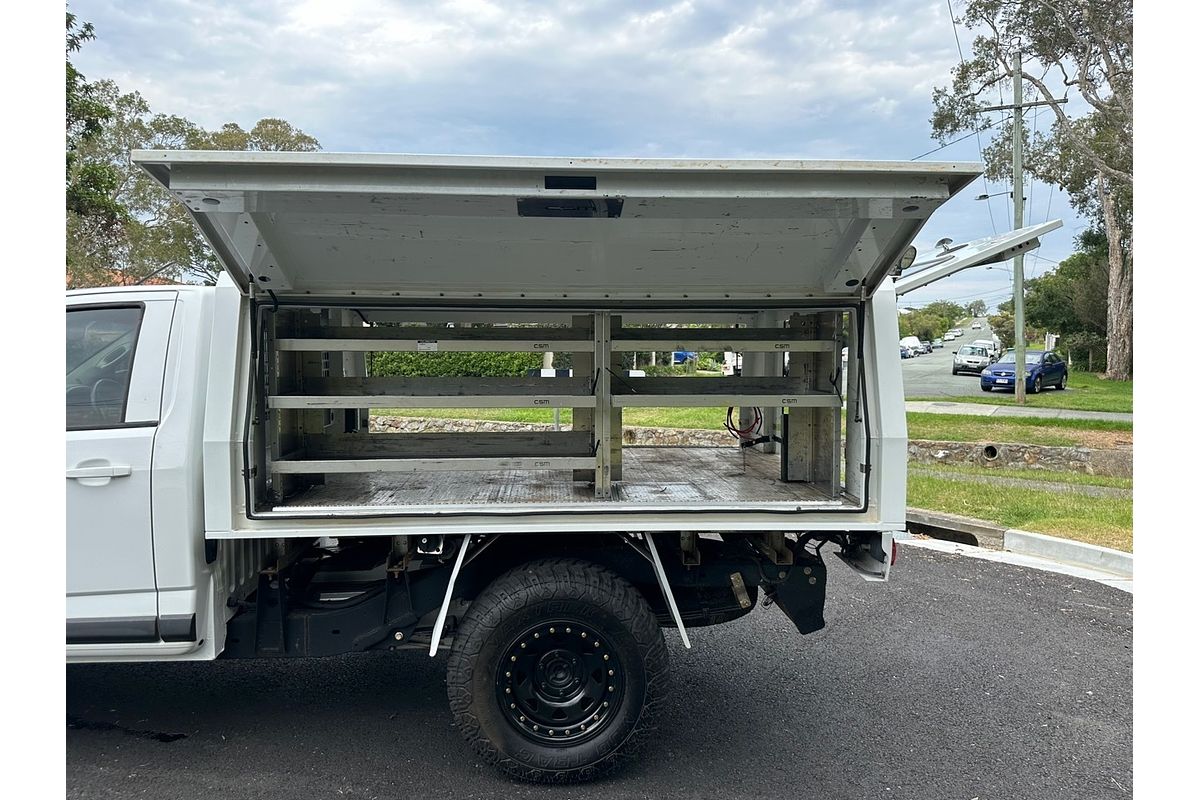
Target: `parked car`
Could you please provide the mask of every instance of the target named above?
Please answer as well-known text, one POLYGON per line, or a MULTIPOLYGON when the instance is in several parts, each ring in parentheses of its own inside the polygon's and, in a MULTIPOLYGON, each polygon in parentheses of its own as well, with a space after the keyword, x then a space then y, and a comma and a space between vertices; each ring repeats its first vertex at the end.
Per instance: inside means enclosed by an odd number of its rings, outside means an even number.
POLYGON ((976 347, 981 347, 988 351, 989 358, 994 361, 998 357, 999 351, 998 345, 992 340, 982 340, 974 340, 971 344, 976 347))
POLYGON ((973 330, 977 330, 982 329, 982 323, 979 321, 975 321, 971 326, 972 331, 973 330))
POLYGON ((673 365, 683 365, 690 361, 695 361, 698 359, 699 353, 694 351, 674 351, 672 354, 672 361, 673 365))
POLYGON ((915 358, 916 354, 913 349, 903 344, 899 345, 900 351, 900 357, 903 359, 915 358))
POLYGON ((927 340, 920 340, 921 350, 923 354, 928 354, 932 353, 932 343, 927 340))
POLYGON ((962 372, 971 372, 980 373, 993 362, 990 354, 985 348, 975 345, 964 345, 956 352, 952 368, 952 374, 956 375, 962 372))
POLYGON ((931 344, 932 349, 940 349, 944 348, 944 344, 943 339, 939 338, 935 338, 931 344))
POLYGON ((947 331, 943 337, 943 341, 947 342, 952 341, 956 338, 956 334, 952 331, 947 331))
MULTIPOLYGON (((1066 388, 1068 376, 1067 366, 1064 360, 1053 351, 1027 350, 1025 356, 1027 373, 1026 380, 1026 392, 1035 394, 1048 387, 1054 387, 1061 390, 1066 388)), ((982 370, 980 382, 982 391, 990 391, 994 388, 1001 389, 1015 389, 1016 373, 1016 363, 1015 350, 1010 349, 993 364, 982 370)))
POLYGON ((923 351, 920 340, 914 336, 907 336, 900 339, 900 344, 912 350, 914 355, 920 355, 923 351))

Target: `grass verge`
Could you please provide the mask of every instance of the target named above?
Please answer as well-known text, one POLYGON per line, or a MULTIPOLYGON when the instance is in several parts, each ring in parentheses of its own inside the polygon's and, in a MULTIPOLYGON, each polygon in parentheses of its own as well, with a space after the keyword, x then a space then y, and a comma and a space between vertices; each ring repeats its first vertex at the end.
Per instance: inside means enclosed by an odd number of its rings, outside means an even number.
MULTIPOLYGON (((1036 395, 1027 393, 1026 408, 1064 409, 1132 413, 1132 381, 1115 381, 1103 380, 1096 375, 1084 372, 1070 372, 1068 380, 1068 388, 1064 391, 1048 389, 1036 395)), ((1014 394, 1007 392, 985 392, 981 390, 974 394, 964 396, 931 398, 925 397, 909 398, 915 400, 927 400, 935 399, 940 402, 960 402, 1006 406, 1016 404, 1014 394)))
POLYGON ((944 476, 949 479, 960 478, 993 477, 1062 484, 1073 486, 1092 486, 1122 489, 1132 489, 1133 483, 1131 478, 1113 477, 1076 472, 1029 469, 986 468, 971 465, 910 463, 910 470, 916 470, 928 475, 944 476))
POLYGON ((908 504, 914 507, 988 520, 1007 527, 1042 533, 1132 552, 1132 498, 1099 498, 1059 491, 1020 490, 964 480, 959 476, 936 477, 915 472, 908 479, 908 504))

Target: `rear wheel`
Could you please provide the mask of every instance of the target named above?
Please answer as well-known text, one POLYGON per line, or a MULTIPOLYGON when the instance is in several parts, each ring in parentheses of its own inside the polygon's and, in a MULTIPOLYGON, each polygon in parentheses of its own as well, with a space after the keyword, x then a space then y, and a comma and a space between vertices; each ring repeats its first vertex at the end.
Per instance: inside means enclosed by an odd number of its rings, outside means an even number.
POLYGON ((579 559, 553 559, 529 563, 499 577, 473 601, 457 634, 448 662, 447 683, 451 709, 462 734, 480 756, 514 777, 537 782, 560 783, 589 780, 612 770, 644 744, 653 728, 658 705, 665 694, 668 657, 660 626, 645 600, 631 584, 605 568, 579 559))
POLYGON ((1042 379, 1040 375, 1034 379, 1032 387, 1032 393, 1035 394, 1039 393, 1042 389, 1042 379))
POLYGON ((1067 383, 1067 374, 1068 373, 1064 372, 1062 377, 1058 383, 1057 387, 1060 391, 1065 390, 1067 383))

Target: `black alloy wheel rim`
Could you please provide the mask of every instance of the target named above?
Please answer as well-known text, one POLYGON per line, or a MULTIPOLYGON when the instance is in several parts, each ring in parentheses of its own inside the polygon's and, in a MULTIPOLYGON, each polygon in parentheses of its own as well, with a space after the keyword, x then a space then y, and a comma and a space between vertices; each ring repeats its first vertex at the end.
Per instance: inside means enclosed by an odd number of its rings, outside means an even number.
POLYGON ((503 650, 495 681, 497 698, 510 724, 526 738, 543 745, 571 746, 595 737, 609 725, 619 709, 625 686, 622 664, 609 639, 589 625, 577 620, 557 619, 534 625, 513 638, 503 650))

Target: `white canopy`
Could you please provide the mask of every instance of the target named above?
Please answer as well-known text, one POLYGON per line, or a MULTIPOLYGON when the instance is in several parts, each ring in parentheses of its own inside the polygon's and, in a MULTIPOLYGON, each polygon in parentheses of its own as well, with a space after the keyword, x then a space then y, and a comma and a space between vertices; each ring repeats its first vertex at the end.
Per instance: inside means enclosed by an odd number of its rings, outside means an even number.
POLYGON ((982 173, 975 163, 748 160, 717 161, 585 158, 542 158, 193 151, 134 151, 132 158, 184 203, 234 279, 247 292, 252 282, 275 293, 319 297, 369 296, 472 303, 537 301, 734 303, 739 301, 847 299, 874 292, 936 208, 982 173))

